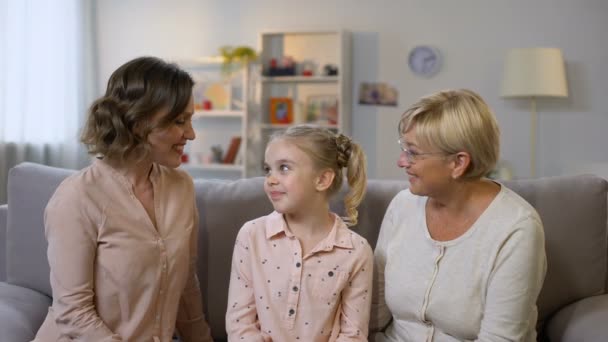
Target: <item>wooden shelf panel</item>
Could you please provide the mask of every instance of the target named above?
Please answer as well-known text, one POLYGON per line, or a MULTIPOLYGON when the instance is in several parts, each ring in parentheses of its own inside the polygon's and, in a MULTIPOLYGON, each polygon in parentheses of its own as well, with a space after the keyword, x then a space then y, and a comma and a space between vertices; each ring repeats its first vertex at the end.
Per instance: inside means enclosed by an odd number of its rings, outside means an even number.
POLYGON ((261 80, 265 83, 337 83, 339 80, 338 76, 278 76, 274 77, 264 76, 261 80))
POLYGON ((241 110, 196 110, 193 117, 195 118, 210 117, 208 118, 214 117, 221 118, 232 117, 237 118, 244 117, 245 115, 245 111, 241 110))

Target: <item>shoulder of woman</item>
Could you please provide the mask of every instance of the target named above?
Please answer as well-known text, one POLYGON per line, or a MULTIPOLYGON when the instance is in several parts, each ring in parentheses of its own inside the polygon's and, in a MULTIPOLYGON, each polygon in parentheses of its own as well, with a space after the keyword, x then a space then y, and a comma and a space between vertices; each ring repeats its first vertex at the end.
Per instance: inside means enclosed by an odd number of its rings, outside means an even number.
POLYGON ((499 205, 502 207, 498 211, 503 215, 513 218, 516 222, 521 223, 516 225, 524 225, 534 226, 538 225, 542 228, 541 220, 539 214, 533 206, 517 193, 503 185, 500 194, 501 197, 499 205))
POLYGON ((393 219, 398 219, 402 215, 411 215, 409 210, 415 210, 418 206, 420 201, 421 201, 425 198, 412 194, 408 189, 404 189, 397 193, 393 198, 386 209, 385 216, 389 216, 393 219))
POLYGON ((57 186, 46 207, 51 207, 58 204, 68 204, 77 205, 83 201, 83 199, 87 197, 87 193, 95 190, 95 188, 99 186, 97 182, 93 181, 90 176, 90 168, 86 168, 67 177, 57 186))
POLYGON ((183 192, 185 188, 192 189, 189 191, 194 191, 194 181, 192 177, 185 171, 181 169, 168 167, 156 164, 155 167, 157 168, 158 176, 159 177, 163 178, 165 183, 169 183, 173 189, 178 189, 183 192))

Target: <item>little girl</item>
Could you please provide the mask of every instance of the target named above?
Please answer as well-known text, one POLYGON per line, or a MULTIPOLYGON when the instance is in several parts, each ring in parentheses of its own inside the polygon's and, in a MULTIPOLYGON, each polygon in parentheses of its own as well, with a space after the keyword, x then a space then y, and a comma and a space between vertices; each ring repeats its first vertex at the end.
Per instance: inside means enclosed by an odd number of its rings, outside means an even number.
POLYGON ((298 125, 272 137, 266 149, 264 168, 266 176, 264 188, 275 210, 269 215, 247 222, 238 233, 233 255, 226 324, 229 341, 367 341, 369 315, 371 302, 373 253, 367 241, 346 227, 357 223, 357 207, 363 198, 366 185, 365 156, 361 147, 342 134, 336 135, 328 129, 307 125, 298 125), (344 200, 347 217, 343 219, 329 210, 329 198, 341 189, 344 167, 350 189, 344 200))

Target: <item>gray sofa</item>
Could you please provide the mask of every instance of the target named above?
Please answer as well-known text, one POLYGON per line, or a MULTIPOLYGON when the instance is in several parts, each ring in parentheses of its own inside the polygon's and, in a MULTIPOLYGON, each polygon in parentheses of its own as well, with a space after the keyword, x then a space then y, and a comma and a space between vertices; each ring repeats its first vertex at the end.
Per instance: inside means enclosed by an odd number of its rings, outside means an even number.
MULTIPOLYGON (((548 269, 544 287, 539 298, 540 326, 546 338, 552 341, 608 341, 607 246, 607 199, 608 183, 601 178, 587 175, 582 176, 513 181, 504 183, 525 198, 538 210, 545 226, 548 269)), ((6 342, 23 342, 32 339, 43 319, 51 302, 51 292, 43 226, 43 209, 54 190, 63 179, 74 171, 24 163, 10 170, 8 182, 8 205, 0 206, 0 280, 5 281, 0 283, 0 340, 6 342)), ((245 221, 266 214, 272 209, 263 192, 263 178, 251 178, 232 182, 205 180, 195 180, 200 219, 199 250, 200 254, 198 271, 205 300, 205 310, 215 338, 219 341, 226 339, 224 323, 232 248, 238 230, 245 221)), ((354 228, 374 245, 384 212, 392 197, 407 184, 403 181, 370 180, 366 197, 360 208, 360 223, 354 228)), ((333 208, 340 213, 341 206, 335 202, 333 208)))

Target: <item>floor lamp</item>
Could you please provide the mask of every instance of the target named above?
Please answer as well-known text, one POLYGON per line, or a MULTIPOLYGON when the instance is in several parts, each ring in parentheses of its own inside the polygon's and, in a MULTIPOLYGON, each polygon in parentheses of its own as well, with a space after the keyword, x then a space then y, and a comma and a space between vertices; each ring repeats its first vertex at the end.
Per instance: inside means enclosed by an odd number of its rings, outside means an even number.
POLYGON ((508 51, 505 62, 501 96, 507 98, 513 98, 522 97, 531 99, 530 145, 530 177, 536 177, 536 145, 537 122, 536 97, 568 97, 568 92, 565 71, 565 66, 561 50, 556 48, 516 48, 508 51))

